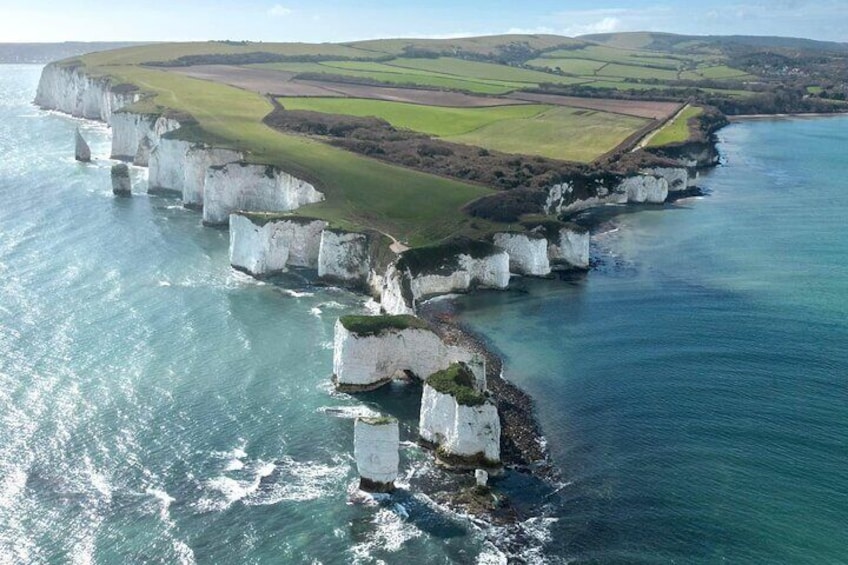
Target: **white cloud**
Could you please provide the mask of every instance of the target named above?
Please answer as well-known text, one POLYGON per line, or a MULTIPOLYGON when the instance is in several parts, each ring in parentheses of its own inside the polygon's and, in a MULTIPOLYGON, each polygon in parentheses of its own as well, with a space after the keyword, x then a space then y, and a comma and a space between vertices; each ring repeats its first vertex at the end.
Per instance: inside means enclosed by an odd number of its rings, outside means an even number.
POLYGON ((268 15, 274 17, 284 17, 289 15, 292 13, 292 9, 283 6, 278 3, 268 10, 268 15))

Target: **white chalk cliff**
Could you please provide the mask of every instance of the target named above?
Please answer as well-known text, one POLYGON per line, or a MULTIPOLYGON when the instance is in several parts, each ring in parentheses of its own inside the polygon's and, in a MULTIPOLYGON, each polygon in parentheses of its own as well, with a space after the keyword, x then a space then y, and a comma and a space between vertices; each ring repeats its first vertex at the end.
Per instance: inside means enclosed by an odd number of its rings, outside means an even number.
POLYGON ((565 226, 558 229, 549 241, 548 250, 548 256, 553 270, 557 270, 573 268, 586 269, 589 265, 590 237, 589 231, 575 226, 565 226))
POLYGON ((555 215, 574 212, 605 204, 644 203, 662 203, 667 199, 669 189, 665 174, 658 174, 647 170, 642 173, 621 178, 613 182, 600 180, 596 181, 593 187, 594 195, 580 199, 574 197, 574 185, 567 182, 553 185, 547 189, 547 195, 543 210, 544 214, 555 215))
POLYGON ((229 226, 229 257, 232 266, 255 276, 264 276, 283 271, 289 266, 317 268, 321 235, 327 223, 321 220, 312 220, 295 217, 287 218, 263 219, 261 215, 240 213, 230 215, 229 226))
POLYGON ((440 262, 431 266, 410 268, 403 258, 413 256, 419 252, 414 249, 403 253, 398 263, 387 271, 381 295, 381 305, 387 313, 398 314, 414 312, 421 301, 435 296, 468 291, 478 288, 503 289, 508 288, 510 276, 510 258, 506 251, 493 246, 491 250, 484 254, 475 256, 465 252, 446 251, 440 262))
POLYGON ((206 173, 203 200, 203 222, 210 225, 219 225, 226 224, 231 213, 241 210, 276 212, 291 211, 304 205, 322 201, 325 197, 310 184, 272 166, 237 162, 207 168, 206 173))
POLYGON ((98 120, 110 123, 113 112, 140 99, 140 94, 136 92, 113 92, 112 83, 107 77, 91 77, 84 72, 82 67, 57 63, 52 63, 43 68, 36 94, 35 103, 43 108, 61 111, 76 117, 98 120))
POLYGON ((468 362, 472 360, 471 353, 461 348, 445 345, 435 333, 427 329, 411 328, 402 329, 386 328, 375 335, 359 335, 347 329, 340 319, 335 326, 333 368, 334 379, 339 388, 349 390, 369 390, 381 386, 399 374, 408 371, 422 379, 458 361, 468 362))
POLYGON ((325 229, 321 234, 317 266, 319 278, 332 282, 355 286, 366 286, 371 272, 370 257, 370 244, 368 236, 362 233, 331 229, 325 229))
POLYGON ((360 478, 360 489, 372 492, 388 492, 394 489, 394 482, 397 478, 399 465, 399 429, 397 420, 390 418, 357 418, 354 425, 354 456, 360 478))
POLYGON ((442 392, 425 382, 419 418, 419 434, 422 439, 438 447, 437 453, 441 456, 450 458, 454 462, 465 462, 477 467, 482 464, 495 465, 500 462, 500 447, 501 425, 496 405, 491 398, 487 397, 480 403, 465 404, 454 395, 447 392, 442 392))
POLYGON ((138 113, 122 110, 113 113, 111 118, 112 136, 111 158, 130 161, 139 166, 148 166, 151 152, 159 143, 161 138, 165 133, 178 129, 180 125, 179 121, 162 116, 138 113))
POLYGON ((517 274, 536 276, 545 276, 551 273, 551 268, 548 253, 548 242, 544 235, 534 232, 527 232, 519 233, 508 232, 495 234, 493 240, 495 245, 507 252, 510 271, 517 274))

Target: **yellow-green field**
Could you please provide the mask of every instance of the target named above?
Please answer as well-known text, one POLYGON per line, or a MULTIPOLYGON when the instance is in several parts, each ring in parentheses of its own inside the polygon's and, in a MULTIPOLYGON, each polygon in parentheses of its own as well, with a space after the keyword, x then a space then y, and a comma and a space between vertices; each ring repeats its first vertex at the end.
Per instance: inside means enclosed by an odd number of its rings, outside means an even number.
POLYGON ((671 121, 653 135, 648 144, 649 147, 654 147, 683 142, 687 141, 691 137, 691 132, 689 126, 689 120, 702 114, 703 108, 696 106, 687 106, 671 121))
POLYGON ((425 133, 455 142, 504 152, 541 156, 570 161, 589 162, 611 150, 647 123, 646 119, 598 111, 540 104, 478 108, 448 108, 374 100, 335 98, 280 98, 280 103, 289 110, 307 110, 333 114, 380 117, 396 127, 425 133))

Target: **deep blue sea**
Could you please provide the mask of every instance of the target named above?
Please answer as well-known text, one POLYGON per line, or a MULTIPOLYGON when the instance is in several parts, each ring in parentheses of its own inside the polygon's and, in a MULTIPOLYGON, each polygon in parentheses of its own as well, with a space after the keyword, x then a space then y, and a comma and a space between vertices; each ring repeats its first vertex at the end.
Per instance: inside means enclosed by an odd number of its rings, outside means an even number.
MULTIPOLYGON (((313 287, 297 272, 273 284, 259 283, 228 268, 226 232, 202 227, 199 214, 183 209, 175 199, 146 196, 143 169, 132 169, 137 193, 129 200, 111 196, 106 127, 39 110, 31 105, 41 67, 0 65, 0 564, 56 563, 497 563, 497 553, 473 524, 441 512, 414 485, 436 473, 414 440, 414 395, 400 389, 362 399, 331 391, 332 326, 339 315, 363 310, 364 299, 339 289, 313 287), (402 483, 411 487, 393 499, 367 505, 353 500, 352 416, 374 407, 377 399, 403 413, 402 483), (73 130, 79 126, 91 142, 95 164, 73 162, 73 130)), ((480 293, 458 300, 461 318, 484 334, 506 358, 506 376, 531 393, 563 482, 548 499, 547 516, 524 525, 537 539, 523 556, 538 563, 848 563, 848 306, 848 118, 737 123, 720 132, 726 164, 701 178, 710 195, 660 208, 625 208, 596 230, 593 253, 597 266, 585 276, 553 281, 518 280, 513 291, 480 293)), ((518 501, 525 483, 508 478, 501 487, 518 501)))

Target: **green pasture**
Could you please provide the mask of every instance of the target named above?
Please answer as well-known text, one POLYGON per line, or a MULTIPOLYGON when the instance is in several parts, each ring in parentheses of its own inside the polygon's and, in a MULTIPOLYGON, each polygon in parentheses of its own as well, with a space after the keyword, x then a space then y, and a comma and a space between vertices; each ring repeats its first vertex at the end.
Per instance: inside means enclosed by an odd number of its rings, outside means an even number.
POLYGON ((358 116, 373 116, 381 118, 398 128, 408 129, 440 137, 456 136, 467 133, 500 121, 534 118, 552 106, 537 104, 528 104, 474 108, 442 107, 367 99, 302 97, 304 98, 279 98, 279 102, 288 110, 307 110, 332 114, 340 114, 358 116))
POLYGON ((446 137, 447 140, 483 147, 508 153, 538 155, 556 159, 583 162, 590 162, 614 148, 646 123, 645 119, 617 114, 565 107, 554 107, 532 118, 522 119, 502 120, 461 135, 446 137))
POLYGON ((198 121, 201 135, 215 139, 218 144, 248 152, 250 161, 276 165, 315 184, 327 197, 326 202, 302 208, 299 212, 310 216, 324 218, 341 227, 374 227, 416 246, 434 242, 456 233, 470 233, 490 227, 486 222, 474 220, 475 227, 471 227, 471 220, 459 210, 462 204, 491 193, 490 189, 451 180, 379 162, 296 135, 286 135, 264 125, 261 120, 272 108, 269 101, 257 94, 225 85, 142 67, 112 67, 99 69, 120 81, 131 82, 156 96, 139 104, 138 111, 160 111, 166 108, 190 114, 198 121))
POLYGON ((689 124, 689 120, 703 113, 703 108, 696 106, 687 106, 671 121, 664 126, 652 137, 647 145, 649 147, 655 147, 667 145, 673 143, 679 143, 687 141, 691 135, 689 124))

